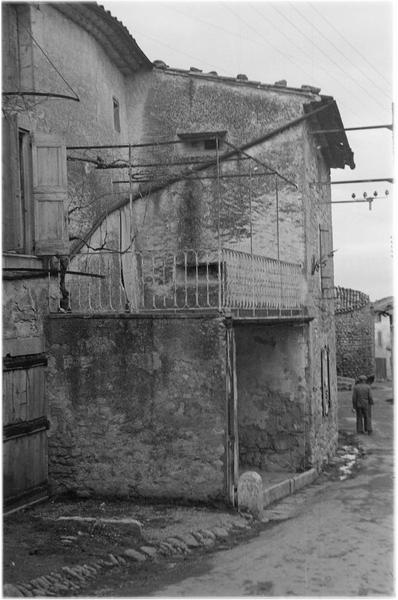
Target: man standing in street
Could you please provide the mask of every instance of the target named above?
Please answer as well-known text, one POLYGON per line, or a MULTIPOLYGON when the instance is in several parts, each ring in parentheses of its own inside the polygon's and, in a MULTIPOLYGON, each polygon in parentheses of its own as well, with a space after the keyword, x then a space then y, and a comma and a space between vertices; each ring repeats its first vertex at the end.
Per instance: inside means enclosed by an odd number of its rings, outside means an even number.
POLYGON ((353 410, 356 414, 356 427, 357 433, 367 433, 370 435, 372 432, 371 407, 373 404, 373 399, 370 387, 366 382, 367 378, 362 374, 358 379, 358 383, 354 385, 352 399, 353 410))

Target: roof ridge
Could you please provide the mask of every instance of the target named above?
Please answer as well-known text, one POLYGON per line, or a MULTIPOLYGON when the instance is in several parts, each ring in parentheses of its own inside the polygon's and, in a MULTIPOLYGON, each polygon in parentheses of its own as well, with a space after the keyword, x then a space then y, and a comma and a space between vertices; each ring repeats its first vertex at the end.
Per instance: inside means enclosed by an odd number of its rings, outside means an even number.
POLYGON ((303 83, 300 87, 288 86, 285 80, 280 80, 274 83, 268 83, 257 80, 251 80, 245 75, 240 73, 235 76, 220 75, 215 71, 204 72, 196 67, 190 67, 190 69, 184 69, 177 67, 171 67, 161 60, 157 59, 152 62, 155 69, 171 74, 171 73, 175 73, 183 75, 190 75, 202 79, 209 79, 217 81, 222 81, 234 83, 244 86, 255 86, 260 89, 268 89, 272 88, 282 92, 286 90, 288 93, 293 92, 303 94, 320 95, 321 88, 303 83))

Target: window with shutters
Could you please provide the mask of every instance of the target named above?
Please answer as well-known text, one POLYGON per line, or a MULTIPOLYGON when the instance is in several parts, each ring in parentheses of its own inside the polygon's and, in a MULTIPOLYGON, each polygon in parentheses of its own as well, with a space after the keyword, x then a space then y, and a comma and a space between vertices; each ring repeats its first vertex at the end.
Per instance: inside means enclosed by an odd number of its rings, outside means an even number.
POLYGON ((67 218, 66 214, 67 190, 66 150, 62 141, 49 134, 35 133, 33 137, 32 152, 33 178, 34 220, 35 224, 34 235, 35 254, 51 256, 58 254, 68 254, 69 248, 69 243, 67 231, 67 218))
POLYGON ((19 211, 21 216, 21 220, 20 224, 21 232, 22 245, 24 253, 29 254, 33 252, 33 221, 32 198, 32 172, 31 137, 30 132, 20 129, 18 131, 18 152, 19 196, 18 200, 20 203, 19 211))
POLYGON ((29 132, 17 127, 16 118, 3 118, 2 136, 3 182, 2 196, 3 218, 3 250, 24 254, 32 252, 32 199, 31 140, 29 132))
POLYGON ((50 256, 57 254, 67 254, 69 250, 65 211, 67 196, 66 161, 66 150, 62 141, 49 134, 33 133, 17 127, 16 121, 7 120, 3 125, 3 251, 29 255, 50 256))

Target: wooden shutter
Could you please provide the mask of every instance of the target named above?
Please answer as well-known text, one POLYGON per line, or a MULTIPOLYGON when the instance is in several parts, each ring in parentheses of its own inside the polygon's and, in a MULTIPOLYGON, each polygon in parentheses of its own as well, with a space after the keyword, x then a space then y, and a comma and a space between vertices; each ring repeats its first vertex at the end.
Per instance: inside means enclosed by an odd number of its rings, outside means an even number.
POLYGON ((66 214, 67 188, 66 149, 61 140, 49 134, 35 133, 33 138, 32 153, 33 175, 33 193, 35 209, 34 213, 35 227, 35 254, 42 255, 69 254, 69 244, 67 231, 66 214))
POLYGON ((331 403, 330 402, 330 376, 329 369, 330 371, 329 360, 329 349, 326 345, 321 351, 321 382, 322 404, 322 415, 324 416, 328 415, 331 403))
POLYGON ((23 243, 23 236, 21 206, 19 191, 18 150, 18 130, 15 117, 10 116, 2 118, 2 209, 3 221, 2 225, 3 237, 3 251, 10 251, 23 252, 24 248, 23 243))

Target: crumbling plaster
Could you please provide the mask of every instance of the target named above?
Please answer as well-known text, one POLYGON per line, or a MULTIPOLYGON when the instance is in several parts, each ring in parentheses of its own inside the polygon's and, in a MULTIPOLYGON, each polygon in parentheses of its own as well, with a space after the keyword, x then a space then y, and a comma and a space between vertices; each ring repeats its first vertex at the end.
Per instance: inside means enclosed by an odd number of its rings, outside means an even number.
POLYGON ((53 492, 72 491, 79 495, 108 494, 119 496, 152 496, 204 500, 225 498, 224 464, 225 458, 225 329, 219 317, 200 318, 142 317, 125 316, 92 318, 74 316, 69 318, 51 317, 47 324, 49 359, 47 384, 51 426, 49 432, 49 474, 53 492))

